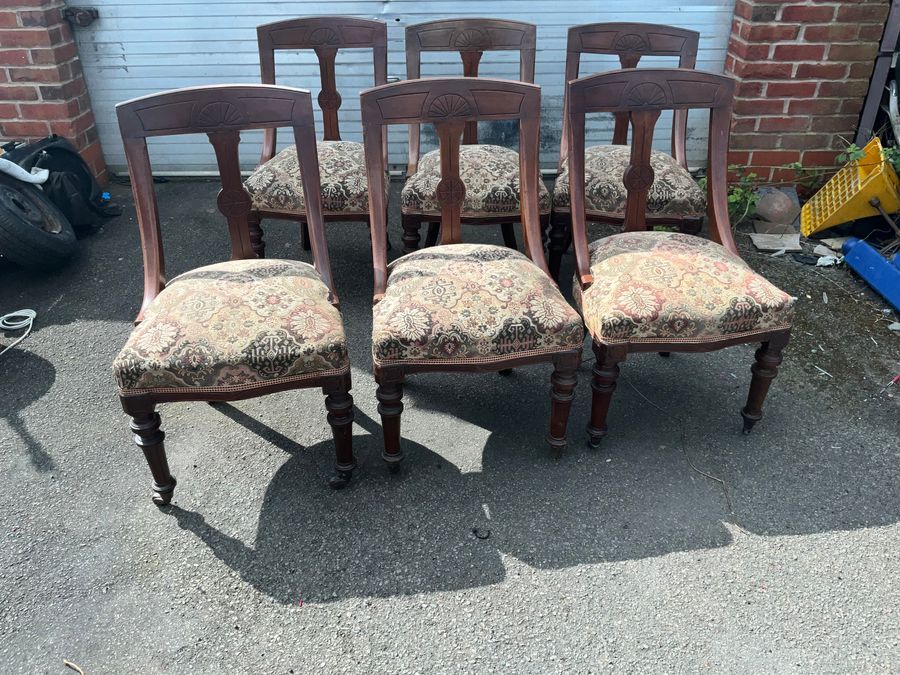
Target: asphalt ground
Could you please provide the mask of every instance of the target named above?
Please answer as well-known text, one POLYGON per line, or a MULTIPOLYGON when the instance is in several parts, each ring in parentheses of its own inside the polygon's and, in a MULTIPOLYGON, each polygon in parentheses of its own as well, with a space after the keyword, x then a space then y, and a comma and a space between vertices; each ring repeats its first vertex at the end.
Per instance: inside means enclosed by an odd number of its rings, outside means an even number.
MULTIPOLYGON (((513 375, 414 375, 406 385, 403 418, 404 469, 394 476, 384 468, 369 345, 372 279, 369 237, 362 224, 328 224, 328 237, 352 357, 357 470, 351 487, 336 493, 327 488, 334 451, 320 390, 293 391, 219 407, 190 403, 161 406, 170 464, 179 481, 172 507, 157 509, 150 500, 148 468, 131 439, 109 369, 140 303, 142 278, 139 239, 127 187, 112 187, 126 213, 80 243, 78 258, 56 274, 41 275, 0 267, 0 314, 27 306, 38 311, 34 334, 0 359, 0 522, 0 661, 5 672, 65 673, 64 658, 91 672, 625 672, 900 672, 900 390, 882 388, 900 366, 900 336, 889 331, 883 304, 845 269, 818 269, 746 250, 747 262, 799 298, 797 326, 760 422, 749 437, 739 432, 754 348, 741 346, 710 354, 636 355, 625 363, 611 409, 610 433, 599 452, 585 448, 591 350, 586 348, 564 456, 555 461, 543 441, 549 417, 549 366, 516 369, 513 375)), ((227 258, 226 230, 214 207, 216 183, 174 181, 158 185, 169 274, 227 258)), ((307 259, 292 223, 266 221, 268 256, 307 259)), ((466 229, 473 240, 500 243, 499 227, 466 229)), ((400 227, 393 219, 390 233, 399 255, 400 227)), ((564 278, 571 278, 572 255, 564 260, 564 278)))

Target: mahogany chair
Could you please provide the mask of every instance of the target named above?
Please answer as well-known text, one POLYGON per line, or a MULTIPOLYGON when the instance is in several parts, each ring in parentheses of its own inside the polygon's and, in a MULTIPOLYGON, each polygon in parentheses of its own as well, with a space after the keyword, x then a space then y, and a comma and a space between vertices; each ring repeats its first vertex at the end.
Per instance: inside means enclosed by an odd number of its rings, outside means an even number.
MULTIPOLYGON (((519 81, 533 83, 535 71, 536 25, 517 21, 477 18, 438 20, 406 27, 406 49, 407 79, 420 79, 422 52, 459 52, 465 77, 478 77, 479 65, 485 51, 519 51, 519 81)), ((511 248, 517 248, 514 225, 518 221, 521 208, 519 190, 519 159, 515 151, 501 146, 478 143, 477 123, 473 121, 464 126, 462 146, 460 150, 460 175, 468 191, 461 212, 462 222, 468 224, 500 224, 505 244, 511 248)), ((409 151, 407 181, 401 193, 401 206, 404 253, 418 249, 422 222, 430 223, 425 246, 433 246, 437 239, 441 210, 436 191, 441 178, 441 165, 439 151, 435 150, 420 157, 420 124, 409 126, 409 151)), ((549 223, 551 197, 544 184, 539 181, 539 205, 542 222, 541 237, 549 223)))
MULTIPOLYGON (((698 32, 670 26, 639 23, 598 23, 571 27, 568 32, 565 82, 578 79, 582 54, 604 54, 617 56, 622 68, 637 68, 642 57, 677 57, 679 68, 695 69, 699 38, 698 32)), ((676 225, 682 232, 699 233, 706 208, 705 192, 688 172, 686 150, 687 112, 677 109, 673 115, 671 154, 654 150, 650 156, 656 177, 648 197, 647 220, 650 225, 676 225)), ((623 224, 625 216, 626 190, 620 179, 629 161, 628 134, 628 118, 626 114, 616 114, 612 144, 587 147, 585 161, 586 187, 586 212, 589 221, 623 224)), ((571 218, 566 119, 564 114, 558 177, 554 185, 549 248, 549 267, 554 278, 558 279, 561 259, 571 242, 571 218)))
MULTIPOLYGON (((317 98, 324 122, 324 135, 318 146, 321 198, 325 221, 368 222, 368 199, 362 143, 341 139, 338 113, 343 99, 336 87, 336 57, 339 49, 372 49, 375 85, 387 83, 387 26, 383 21, 341 16, 326 16, 291 19, 258 26, 257 31, 262 83, 275 84, 275 51, 280 50, 314 50, 319 63, 321 90, 317 98)), ((261 218, 287 219, 301 222, 303 249, 310 250, 310 244, 296 148, 292 145, 276 154, 276 128, 265 130, 260 164, 247 179, 245 185, 253 201, 250 222, 252 247, 261 256, 265 255, 261 218)))
POLYGON ((130 420, 135 442, 143 451, 153 476, 153 500, 158 506, 170 503, 176 483, 167 462, 156 404, 177 401, 233 401, 290 389, 322 386, 338 457, 333 487, 345 486, 355 465, 352 449, 353 406, 347 345, 332 279, 321 211, 313 113, 309 91, 266 85, 221 85, 174 90, 119 103, 117 114, 129 169, 141 238, 144 267, 144 295, 134 331, 112 365, 122 405, 130 420), (195 133, 206 133, 215 150, 222 185, 216 204, 227 221, 231 244, 231 260, 194 269, 167 282, 157 204, 146 138, 195 133), (259 259, 252 245, 248 224, 252 201, 242 184, 238 155, 239 131, 292 126, 300 157, 314 265, 292 260, 259 259))
POLYGON ((361 96, 368 173, 374 269, 373 356, 378 402, 384 430, 384 458, 395 471, 401 459, 400 428, 404 376, 420 372, 497 371, 534 363, 552 362, 550 446, 560 452, 565 447, 567 422, 581 357, 584 333, 580 317, 565 301, 547 271, 540 235, 538 172, 540 88, 532 84, 479 78, 445 78, 407 81, 368 89, 361 96), (526 255, 505 246, 461 244, 461 215, 468 187, 461 177, 461 137, 466 126, 481 120, 518 119, 521 186, 521 211, 526 255), (441 179, 435 191, 440 207, 440 245, 407 254, 387 265, 383 194, 384 166, 379 152, 386 125, 434 123, 439 140, 441 179))
POLYGON ((614 71, 575 80, 568 84, 569 169, 571 176, 573 238, 577 269, 573 292, 593 342, 594 353, 592 414, 589 431, 591 445, 596 447, 607 433, 607 413, 621 363, 630 352, 707 352, 737 344, 759 342, 749 395, 742 412, 745 434, 761 419, 763 402, 789 339, 794 299, 757 274, 740 258, 733 239, 728 214, 726 173, 729 129, 735 82, 729 77, 684 69, 634 69, 614 71), (705 109, 710 111, 707 194, 710 241, 694 235, 648 230, 647 201, 654 179, 651 150, 654 128, 662 110, 705 109), (622 174, 627 196, 624 231, 588 244, 584 194, 586 113, 628 114, 633 131, 629 163, 622 174))

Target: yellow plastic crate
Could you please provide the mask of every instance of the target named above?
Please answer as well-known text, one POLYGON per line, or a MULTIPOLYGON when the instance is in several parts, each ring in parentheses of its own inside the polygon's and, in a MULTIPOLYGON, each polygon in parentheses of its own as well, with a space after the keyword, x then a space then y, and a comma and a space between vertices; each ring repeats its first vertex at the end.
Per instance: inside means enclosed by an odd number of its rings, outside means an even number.
POLYGON ((805 236, 844 223, 861 218, 878 215, 878 211, 869 203, 870 198, 877 197, 886 213, 900 212, 900 181, 892 166, 885 159, 879 137, 874 137, 863 149, 864 157, 851 161, 834 175, 801 209, 801 233, 805 236))

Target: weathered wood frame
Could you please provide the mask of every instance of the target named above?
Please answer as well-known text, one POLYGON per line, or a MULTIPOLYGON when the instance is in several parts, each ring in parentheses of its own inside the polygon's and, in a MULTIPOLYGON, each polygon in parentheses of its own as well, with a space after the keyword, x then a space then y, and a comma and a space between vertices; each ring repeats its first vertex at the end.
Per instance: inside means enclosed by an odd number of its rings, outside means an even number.
MULTIPOLYGON (((127 159, 141 240, 144 268, 144 297, 135 323, 141 322, 146 310, 166 285, 164 253, 147 138, 200 133, 206 133, 215 150, 222 186, 217 199, 217 207, 228 222, 232 260, 256 258, 249 227, 251 199, 242 182, 238 151, 241 131, 291 126, 297 146, 305 150, 299 156, 314 266, 330 293, 329 300, 338 307, 338 299, 334 289, 321 209, 317 152, 311 98, 308 91, 271 85, 219 85, 172 90, 119 103, 116 110, 127 159)), ((337 457, 335 487, 346 484, 354 467, 351 430, 353 415, 349 366, 345 371, 321 376, 311 375, 292 381, 222 389, 137 392, 120 393, 122 407, 130 417, 135 443, 142 448, 153 475, 153 501, 160 505, 170 503, 176 482, 167 464, 159 416, 155 411, 158 403, 180 401, 230 401, 251 398, 288 389, 322 386, 335 441, 337 457)))
MULTIPOLYGON (((565 82, 578 80, 582 54, 604 54, 618 56, 622 69, 637 68, 643 56, 661 56, 678 57, 678 68, 695 69, 700 36, 696 31, 666 25, 626 22, 607 22, 575 26, 568 29, 565 82)), ((549 267, 554 278, 558 279, 561 260, 571 241, 570 207, 558 207, 554 204, 549 237, 549 267)), ((687 171, 686 143, 687 121, 687 110, 675 110, 673 116, 672 141, 672 156, 687 171)), ((702 218, 650 215, 647 220, 651 224, 674 224, 684 231, 695 233, 702 227, 702 218)), ((615 115, 612 145, 626 145, 628 141, 628 114, 620 113, 615 115)), ((559 166, 560 173, 568 155, 566 102, 565 95, 559 166)), ((597 213, 587 213, 591 221, 621 224, 623 219, 597 213)))
MULTIPOLYGON (((584 193, 585 121, 586 114, 605 112, 628 115, 632 130, 631 160, 623 178, 628 192, 624 226, 624 232, 647 230, 648 226, 645 216, 647 198, 653 179, 650 157, 654 127, 662 110, 710 109, 707 194, 709 229, 712 240, 738 256, 729 220, 727 197, 727 151, 735 83, 732 78, 688 69, 634 69, 613 71, 571 81, 567 86, 568 139, 573 241, 576 258, 576 281, 584 292, 593 284, 588 245, 584 193)), ((591 421, 588 430, 591 444, 596 447, 607 433, 607 413, 621 363, 629 353, 655 351, 667 356, 671 352, 707 352, 738 344, 761 342, 752 369, 752 380, 747 402, 741 412, 746 434, 762 416, 762 406, 789 339, 790 328, 734 337, 725 335, 715 339, 681 342, 669 340, 610 343, 594 338, 593 396, 591 421)))
MULTIPOLYGON (((384 21, 345 16, 322 16, 290 19, 257 26, 257 36, 262 84, 276 84, 275 65, 275 51, 311 50, 315 52, 320 68, 320 91, 316 99, 322 112, 324 126, 323 141, 341 141, 338 113, 343 100, 336 87, 336 56, 340 49, 372 49, 374 85, 387 83, 387 27, 384 21)), ((251 213, 251 237, 254 249, 260 256, 264 255, 265 246, 261 220, 267 218, 296 221, 300 223, 303 249, 310 250, 310 245, 305 213, 299 212, 291 214, 263 209, 251 213)), ((264 164, 275 156, 277 128, 265 130, 260 164, 264 164)), ((368 222, 368 214, 353 213, 323 214, 325 222, 368 222)), ((381 151, 387 154, 387 143, 381 151)))
MULTIPOLYGON (((382 190, 385 164, 378 151, 388 125, 431 123, 435 125, 440 143, 442 178, 437 189, 441 209, 441 244, 460 243, 462 238, 460 209, 465 196, 465 187, 459 176, 459 150, 465 126, 479 120, 517 119, 519 123, 522 220, 526 254, 544 273, 548 273, 541 240, 538 198, 538 168, 540 113, 540 87, 528 83, 465 77, 406 81, 373 88, 362 93, 361 98, 372 228, 372 248, 375 279, 373 300, 376 305, 384 297, 390 271, 387 263, 386 226, 382 190)), ((576 381, 576 371, 581 359, 581 349, 527 356, 513 355, 479 363, 464 363, 431 360, 418 363, 374 364, 374 373, 378 386, 377 394, 384 432, 384 459, 395 468, 402 458, 400 446, 400 415, 402 411, 402 385, 406 375, 419 372, 498 371, 535 363, 553 362, 551 428, 547 439, 552 448, 560 452, 566 445, 566 427, 576 381)))

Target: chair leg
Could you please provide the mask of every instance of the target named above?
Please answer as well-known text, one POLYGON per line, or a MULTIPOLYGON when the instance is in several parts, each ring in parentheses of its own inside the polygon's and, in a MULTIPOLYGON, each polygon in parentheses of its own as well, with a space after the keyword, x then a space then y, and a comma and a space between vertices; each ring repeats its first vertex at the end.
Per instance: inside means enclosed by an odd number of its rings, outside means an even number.
POLYGON ((574 354, 561 354, 554 357, 554 371, 551 377, 551 406, 550 429, 547 440, 552 452, 557 456, 561 455, 567 444, 566 436, 568 420, 577 382, 577 370, 580 364, 580 353, 574 354))
POLYGON ((434 246, 437 244, 440 233, 440 222, 429 222, 425 243, 426 248, 434 246))
POLYGON ((502 234, 505 246, 514 250, 518 250, 518 247, 515 232, 514 223, 502 223, 501 226, 502 234))
POLYGON ((743 434, 749 434, 753 427, 762 417, 762 407, 773 379, 777 376, 778 367, 783 359, 782 352, 789 339, 789 333, 784 333, 763 343, 755 354, 755 363, 751 366, 752 380, 746 404, 741 412, 743 419, 743 434))
POLYGON ((595 356, 595 363, 593 369, 591 418, 588 426, 589 444, 591 448, 597 448, 608 432, 607 417, 611 400, 619 373, 619 363, 625 360, 627 353, 627 348, 621 345, 611 346, 600 344, 593 342, 593 349, 595 356))
POLYGON ((306 221, 301 221, 301 241, 302 247, 304 251, 311 251, 311 245, 308 224, 306 221))
POLYGON ((378 411, 381 417, 384 439, 384 450, 382 456, 388 467, 393 472, 397 472, 403 457, 400 441, 401 437, 401 429, 400 422, 403 409, 402 399, 403 395, 403 377, 400 373, 380 371, 376 371, 376 381, 378 385, 376 395, 379 402, 378 411))
POLYGON ((420 240, 420 228, 421 224, 419 220, 413 216, 403 215, 401 219, 403 230, 403 253, 409 253, 418 249, 420 240))
POLYGON ((562 257, 568 246, 570 235, 570 218, 569 214, 557 213, 553 213, 551 217, 551 227, 549 235, 548 252, 548 267, 552 277, 557 281, 559 280, 560 270, 562 257))
POLYGON ((265 258, 265 243, 263 237, 264 235, 261 226, 261 217, 258 212, 254 211, 248 216, 249 236, 252 249, 258 258, 265 258))
POLYGON ((351 388, 350 374, 348 373, 323 388, 323 392, 326 396, 325 403, 328 412, 327 419, 332 429, 336 453, 335 474, 328 482, 333 489, 340 489, 349 484, 356 465, 352 449, 352 427, 354 416, 353 399, 349 392, 351 388))
POLYGON ((165 434, 160 428, 161 422, 159 414, 155 411, 153 406, 141 409, 129 409, 128 403, 123 399, 123 406, 131 418, 130 427, 134 434, 133 439, 136 445, 142 449, 153 478, 152 489, 153 494, 152 499, 157 506, 162 506, 170 503, 177 483, 175 477, 171 475, 166 456, 164 445, 165 434))

